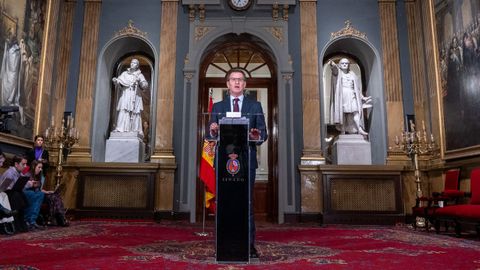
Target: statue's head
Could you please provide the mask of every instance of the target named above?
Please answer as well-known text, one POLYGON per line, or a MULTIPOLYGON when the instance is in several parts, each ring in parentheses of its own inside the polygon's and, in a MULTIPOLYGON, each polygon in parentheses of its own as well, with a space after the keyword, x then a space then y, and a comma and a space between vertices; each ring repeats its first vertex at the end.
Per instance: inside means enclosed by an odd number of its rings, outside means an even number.
POLYGON ((139 60, 135 58, 133 59, 132 59, 130 64, 130 68, 135 69, 135 70, 138 69, 139 65, 139 60))
POLYGON ((350 61, 346 58, 342 58, 339 62, 338 66, 339 66, 340 69, 347 71, 349 69, 350 61))

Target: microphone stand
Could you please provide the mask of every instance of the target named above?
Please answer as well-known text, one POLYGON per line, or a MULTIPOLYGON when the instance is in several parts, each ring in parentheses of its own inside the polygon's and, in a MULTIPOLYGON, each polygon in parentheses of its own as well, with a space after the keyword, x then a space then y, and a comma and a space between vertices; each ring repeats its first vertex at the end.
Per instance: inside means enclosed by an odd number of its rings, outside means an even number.
POLYGON ((205 237, 209 235, 207 234, 209 233, 205 232, 205 223, 206 217, 205 219, 206 210, 205 212, 206 206, 206 193, 205 184, 204 186, 203 199, 202 216, 202 231, 200 232, 196 232, 195 235, 205 237))

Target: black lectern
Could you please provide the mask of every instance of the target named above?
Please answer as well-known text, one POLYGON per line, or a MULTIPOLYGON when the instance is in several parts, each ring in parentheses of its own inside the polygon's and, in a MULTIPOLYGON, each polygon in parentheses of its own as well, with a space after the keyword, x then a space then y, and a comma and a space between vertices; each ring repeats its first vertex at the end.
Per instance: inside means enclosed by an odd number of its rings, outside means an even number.
POLYGON ((245 118, 223 118, 219 120, 219 139, 216 156, 217 192, 216 196, 217 202, 216 229, 216 258, 217 262, 249 262, 249 257, 250 240, 249 233, 249 204, 250 200, 249 161, 249 144, 248 140, 249 126, 249 120, 245 118))

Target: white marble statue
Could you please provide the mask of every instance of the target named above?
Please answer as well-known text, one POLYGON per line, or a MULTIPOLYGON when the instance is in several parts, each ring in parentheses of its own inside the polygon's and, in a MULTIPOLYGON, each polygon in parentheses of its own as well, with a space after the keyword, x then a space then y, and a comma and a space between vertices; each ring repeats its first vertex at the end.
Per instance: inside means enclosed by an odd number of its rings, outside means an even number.
POLYGON ((367 106, 371 103, 371 97, 365 97, 362 93, 362 85, 361 80, 354 72, 350 70, 350 62, 347 58, 342 58, 337 65, 334 61, 328 61, 332 71, 332 87, 330 109, 330 124, 336 125, 337 129, 341 131, 341 135, 346 133, 353 134, 368 135, 364 127, 364 121, 363 108, 367 106))
POLYGON ((141 135, 143 135, 141 113, 143 110, 143 103, 140 91, 145 89, 148 87, 148 83, 139 68, 139 61, 136 59, 132 59, 129 67, 126 71, 122 72, 120 76, 112 79, 117 88, 121 88, 121 96, 118 101, 117 108, 118 113, 117 117, 116 126, 114 132, 137 132, 141 135))

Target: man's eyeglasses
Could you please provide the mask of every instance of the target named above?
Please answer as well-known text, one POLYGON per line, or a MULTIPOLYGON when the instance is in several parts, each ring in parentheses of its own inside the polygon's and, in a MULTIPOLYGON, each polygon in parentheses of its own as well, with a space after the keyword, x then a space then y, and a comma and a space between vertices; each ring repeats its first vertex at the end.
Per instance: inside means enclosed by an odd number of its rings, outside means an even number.
POLYGON ((246 80, 242 78, 241 78, 229 78, 229 81, 234 82, 242 82, 246 80))

